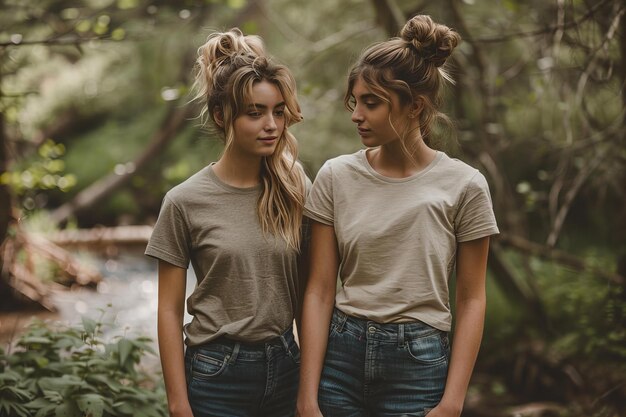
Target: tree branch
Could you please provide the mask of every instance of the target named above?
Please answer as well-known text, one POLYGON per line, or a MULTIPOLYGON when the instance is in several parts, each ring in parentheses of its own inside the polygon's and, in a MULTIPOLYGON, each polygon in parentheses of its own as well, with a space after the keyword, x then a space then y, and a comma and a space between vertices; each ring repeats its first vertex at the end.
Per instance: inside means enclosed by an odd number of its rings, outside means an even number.
POLYGON ((618 274, 610 273, 588 264, 578 256, 572 255, 543 244, 532 242, 523 237, 502 233, 493 239, 502 245, 539 258, 556 262, 564 266, 572 268, 578 271, 588 271, 593 273, 602 278, 606 279, 610 282, 617 285, 623 285, 625 281, 624 277, 618 274))
POLYGON ((581 187, 591 174, 600 164, 605 155, 606 152, 599 152, 590 162, 579 171, 574 180, 573 184, 566 194, 564 201, 556 214, 552 227, 546 242, 549 247, 553 247, 555 246, 566 217, 573 202, 581 187))
POLYGON ((406 20, 406 18, 394 0, 372 0, 371 3, 375 9, 377 22, 386 32, 390 37, 397 36, 404 25, 406 20))
POLYGON ((562 31, 576 27, 593 17, 596 12, 612 0, 602 0, 589 9, 583 16, 576 20, 562 24, 552 25, 544 29, 529 31, 524 31, 516 32, 495 37, 481 37, 476 39, 477 42, 482 43, 495 43, 508 41, 514 39, 541 36, 550 33, 555 33, 560 30, 562 31))
POLYGON ((132 168, 120 175, 115 173, 111 173, 99 180, 80 192, 70 201, 59 207, 51 213, 51 219, 57 223, 65 222, 70 216, 94 206, 108 195, 114 190, 125 184, 129 181, 136 170, 141 168, 148 162, 154 159, 166 145, 180 130, 192 115, 192 106, 187 106, 181 108, 176 104, 170 106, 168 111, 162 122, 161 126, 153 135, 149 146, 136 158, 131 163, 132 168))

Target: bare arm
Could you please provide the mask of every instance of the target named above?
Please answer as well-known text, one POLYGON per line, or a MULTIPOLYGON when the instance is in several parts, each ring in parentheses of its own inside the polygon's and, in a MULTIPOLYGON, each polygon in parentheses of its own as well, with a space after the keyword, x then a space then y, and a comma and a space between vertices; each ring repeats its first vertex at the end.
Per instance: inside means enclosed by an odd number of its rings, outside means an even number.
POLYGON ((310 255, 310 272, 307 287, 305 292, 302 319, 301 342, 302 355, 297 408, 299 416, 321 416, 318 404, 318 390, 324 358, 328 340, 328 331, 334 305, 339 258, 334 228, 317 222, 313 222, 310 255))
POLYGON ((310 261, 311 229, 312 220, 304 216, 302 226, 303 230, 300 251, 298 258, 298 309, 295 314, 295 319, 297 335, 299 344, 301 333, 302 314, 304 293, 308 279, 310 265, 310 261))
POLYGON ((489 243, 489 236, 471 241, 459 243, 457 252, 456 291, 456 320, 452 348, 451 359, 446 386, 443 397, 439 405, 429 413, 429 417, 460 416, 471 376, 476 360, 481 342, 483 332, 486 303, 485 285, 487 260, 489 243))
POLYGON ((187 394, 187 389, 184 364, 184 355, 182 331, 186 283, 186 270, 175 266, 159 259, 158 278, 158 340, 159 350, 167 394, 169 412, 171 417, 193 417, 187 394))

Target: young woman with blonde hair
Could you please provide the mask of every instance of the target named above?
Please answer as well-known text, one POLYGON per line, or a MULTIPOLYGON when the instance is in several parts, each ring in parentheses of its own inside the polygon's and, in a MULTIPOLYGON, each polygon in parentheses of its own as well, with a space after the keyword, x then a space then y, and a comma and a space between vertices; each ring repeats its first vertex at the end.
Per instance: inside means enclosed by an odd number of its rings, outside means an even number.
POLYGON ((481 340, 485 308, 485 279, 489 237, 498 232, 486 179, 476 169, 431 147, 433 121, 447 118, 438 110, 442 83, 449 78, 442 66, 460 41, 459 34, 425 16, 415 16, 406 23, 399 37, 368 47, 349 75, 346 104, 366 149, 327 161, 316 177, 305 207, 305 216, 312 218, 311 267, 304 301, 301 334, 302 363, 298 403, 299 416, 378 416, 459 417, 481 340), (456 322, 451 353, 448 336, 452 323, 448 280, 456 266, 456 322), (336 294, 336 277, 342 282, 336 294))
POLYGON ((302 216, 308 179, 297 161, 297 143, 287 127, 301 120, 294 78, 286 67, 275 63, 267 56, 261 39, 255 36, 244 36, 238 28, 212 34, 199 50, 194 88, 204 108, 202 114, 224 140, 225 149, 218 161, 210 164, 166 194, 146 254, 159 260, 158 342, 171 416, 290 416, 294 415, 299 365, 299 350, 294 340, 292 323, 297 314, 303 285, 297 272, 301 240, 302 216), (183 329, 186 271, 191 261, 198 284, 186 302, 192 320, 183 329))

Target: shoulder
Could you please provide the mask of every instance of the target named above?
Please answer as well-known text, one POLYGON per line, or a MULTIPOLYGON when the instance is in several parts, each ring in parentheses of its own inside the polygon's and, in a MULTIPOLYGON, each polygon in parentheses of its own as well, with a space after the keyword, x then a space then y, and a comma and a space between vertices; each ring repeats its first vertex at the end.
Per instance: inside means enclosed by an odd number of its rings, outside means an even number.
POLYGON ((438 166, 439 168, 447 171, 451 174, 457 177, 464 177, 469 179, 475 175, 480 172, 476 168, 457 158, 451 157, 446 154, 442 152, 442 157, 438 166))
POLYGON ((352 171, 361 169, 363 167, 362 160, 363 149, 354 153, 341 155, 330 159, 325 162, 318 172, 318 176, 323 173, 327 175, 332 174, 337 175, 347 171, 352 171))
POLYGON ((465 186, 472 183, 479 184, 486 184, 486 180, 483 174, 479 170, 463 161, 459 159, 450 157, 446 154, 442 152, 442 156, 439 162, 433 171, 438 177, 441 180, 465 186))
POLYGON ((165 199, 180 207, 191 201, 205 189, 211 186, 212 181, 211 181, 209 173, 210 168, 206 166, 181 183, 175 186, 166 193, 165 199))

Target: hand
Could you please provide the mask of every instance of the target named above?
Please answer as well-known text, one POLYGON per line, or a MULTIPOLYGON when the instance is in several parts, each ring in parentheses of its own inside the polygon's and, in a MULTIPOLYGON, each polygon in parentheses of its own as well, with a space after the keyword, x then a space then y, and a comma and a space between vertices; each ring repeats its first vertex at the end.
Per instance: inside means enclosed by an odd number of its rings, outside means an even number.
POLYGON ((442 403, 440 403, 426 414, 427 417, 460 417, 461 413, 461 409, 457 409, 452 407, 449 407, 442 403))
POLYGON ((296 413, 296 417, 323 417, 318 405, 317 404, 308 406, 303 406, 299 403, 298 402, 296 413))
POLYGON ((169 414, 170 417, 193 417, 193 413, 192 412, 191 407, 188 402, 185 404, 181 404, 180 406, 173 408, 175 407, 170 407, 169 414))

